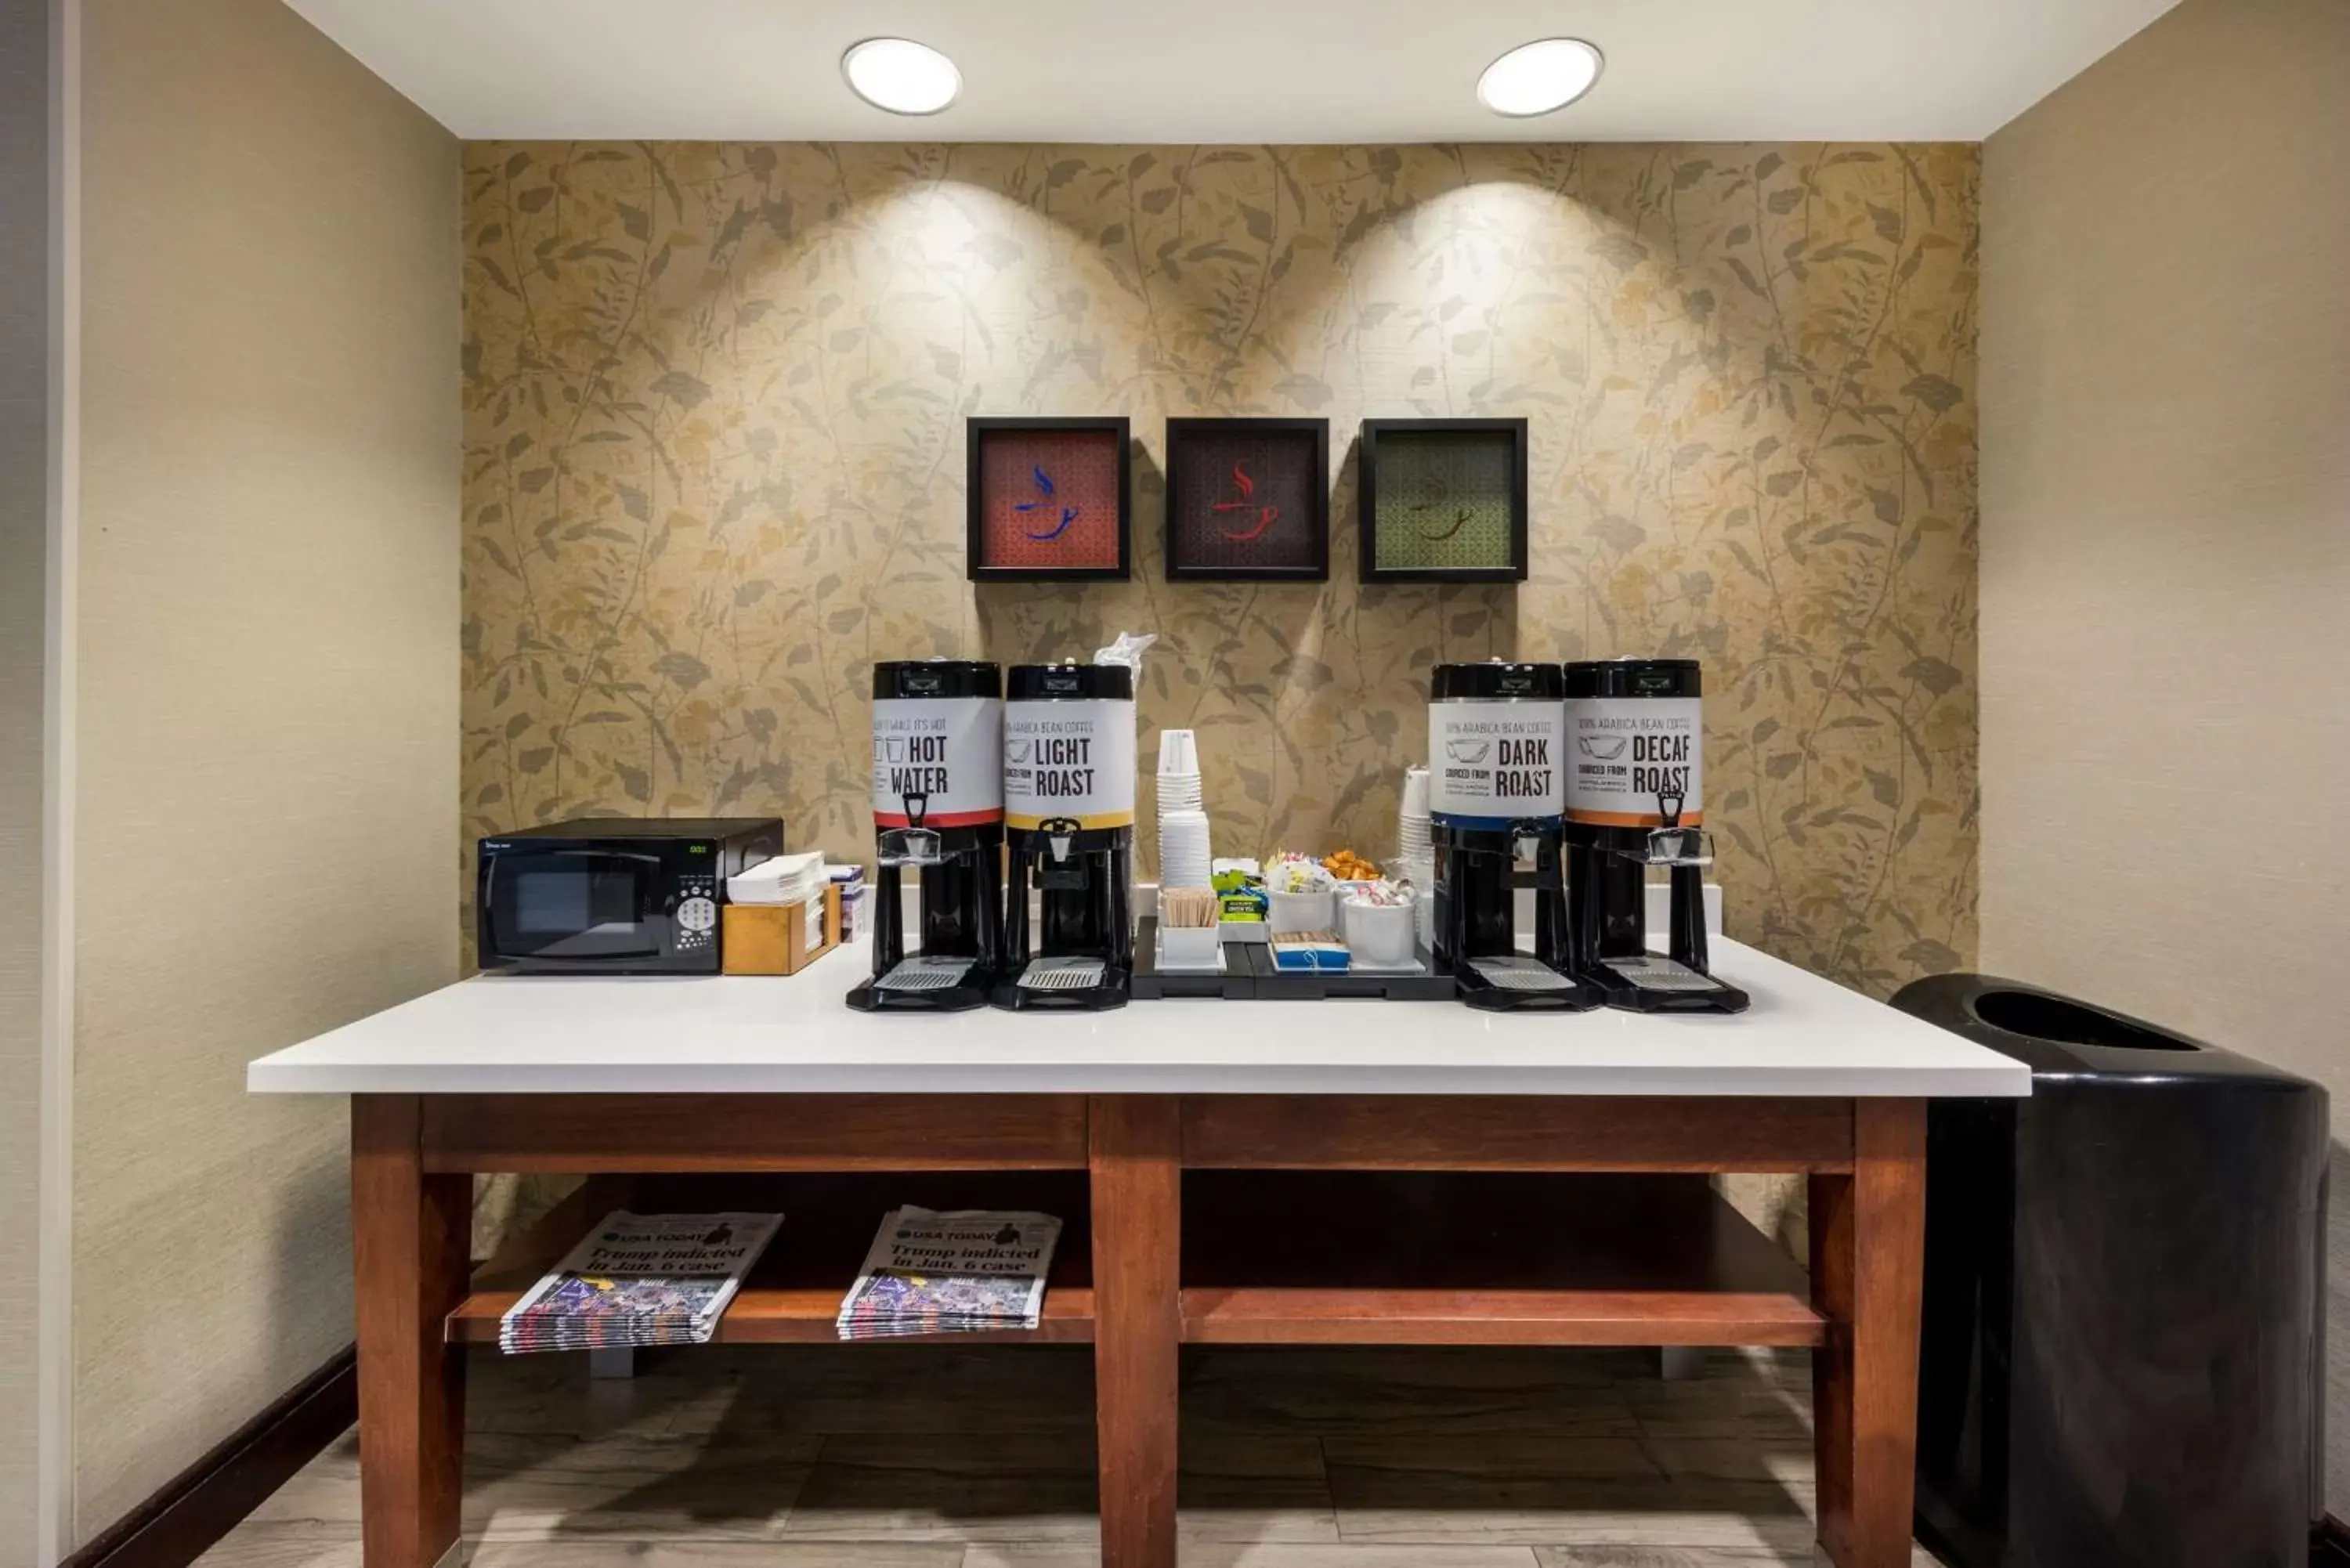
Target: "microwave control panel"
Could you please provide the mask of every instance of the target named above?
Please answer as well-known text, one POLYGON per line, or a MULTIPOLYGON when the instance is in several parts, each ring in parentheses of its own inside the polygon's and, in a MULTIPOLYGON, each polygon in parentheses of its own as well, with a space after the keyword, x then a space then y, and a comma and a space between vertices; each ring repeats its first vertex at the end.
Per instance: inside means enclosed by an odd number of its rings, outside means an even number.
POLYGON ((681 870, 673 886, 677 901, 674 907, 672 941, 678 951, 692 953, 711 950, 717 939, 718 912, 716 879, 712 871, 702 867, 681 870))

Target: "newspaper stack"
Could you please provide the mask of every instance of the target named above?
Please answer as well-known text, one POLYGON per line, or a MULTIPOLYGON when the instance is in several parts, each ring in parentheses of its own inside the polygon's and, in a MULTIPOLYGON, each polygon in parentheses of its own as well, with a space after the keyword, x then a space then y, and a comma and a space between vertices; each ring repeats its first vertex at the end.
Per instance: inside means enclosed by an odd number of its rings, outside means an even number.
POLYGON ((708 1343, 745 1275, 780 1227, 782 1214, 744 1212, 649 1215, 613 1211, 500 1320, 500 1345, 506 1354, 708 1343))
POLYGON ((969 1210, 940 1212, 908 1205, 886 1214, 858 1279, 836 1319, 839 1337, 846 1340, 1035 1328, 1062 1221, 1042 1213, 969 1210))

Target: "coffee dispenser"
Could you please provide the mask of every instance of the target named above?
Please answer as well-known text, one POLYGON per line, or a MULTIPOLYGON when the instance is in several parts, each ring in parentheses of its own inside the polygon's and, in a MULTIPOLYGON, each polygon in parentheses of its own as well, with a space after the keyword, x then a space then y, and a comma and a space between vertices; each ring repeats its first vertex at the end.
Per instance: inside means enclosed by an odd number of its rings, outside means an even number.
POLYGON ((1458 996, 1471 1005, 1488 1009, 1587 1008, 1597 999, 1567 972, 1568 925, 1563 871, 1564 689, 1558 666, 1497 662, 1439 665, 1433 672, 1430 714, 1430 813, 1434 865, 1433 957, 1437 971, 1453 976, 1458 996), (1515 892, 1530 882, 1535 909, 1532 955, 1518 951, 1515 892))
POLYGON ((1572 891, 1573 970, 1612 1006, 1644 1012, 1738 1012, 1750 1005, 1746 993, 1711 976, 1703 904, 1703 871, 1711 860, 1711 836, 1703 831, 1701 677, 1696 660, 1666 659, 1624 659, 1565 665, 1568 755, 1565 802, 1572 891), (1669 883, 1668 954, 1653 954, 1647 946, 1647 876, 1650 867, 1667 867, 1669 883))
POLYGON ((993 998, 1001 1007, 1114 1008, 1128 1002, 1133 955, 1130 891, 1137 742, 1133 670, 1120 664, 1013 666, 1005 714, 1003 765, 1010 867, 1004 970, 993 998), (1039 911, 1031 936, 1031 887, 1038 890, 1039 911))
POLYGON ((877 849, 872 976, 847 995, 848 1005, 865 1011, 955 1011, 986 1002, 1002 960, 1002 866, 1004 823, 1002 676, 994 663, 933 659, 878 663, 874 671, 872 798, 877 849), (920 877, 918 950, 907 951, 903 877, 910 868, 920 877))

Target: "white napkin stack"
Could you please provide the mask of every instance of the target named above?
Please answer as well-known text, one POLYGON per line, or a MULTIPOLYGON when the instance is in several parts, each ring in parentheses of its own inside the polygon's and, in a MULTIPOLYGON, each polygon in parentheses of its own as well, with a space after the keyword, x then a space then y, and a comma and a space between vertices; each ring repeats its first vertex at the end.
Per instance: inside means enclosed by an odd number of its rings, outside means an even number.
POLYGON ((775 857, 745 868, 727 880, 727 897, 732 903, 757 905, 792 905, 821 899, 828 877, 822 851, 813 850, 798 854, 775 857))

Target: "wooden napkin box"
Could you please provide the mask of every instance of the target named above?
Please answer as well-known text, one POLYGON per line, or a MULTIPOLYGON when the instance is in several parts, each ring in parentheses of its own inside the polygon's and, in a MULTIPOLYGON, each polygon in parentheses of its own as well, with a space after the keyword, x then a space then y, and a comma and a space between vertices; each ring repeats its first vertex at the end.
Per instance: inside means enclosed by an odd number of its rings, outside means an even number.
POLYGON ((726 904, 722 909, 722 970, 727 975, 780 976, 795 974, 842 942, 840 898, 838 886, 827 886, 822 897, 821 940, 811 944, 808 929, 807 904, 775 905, 726 904))

